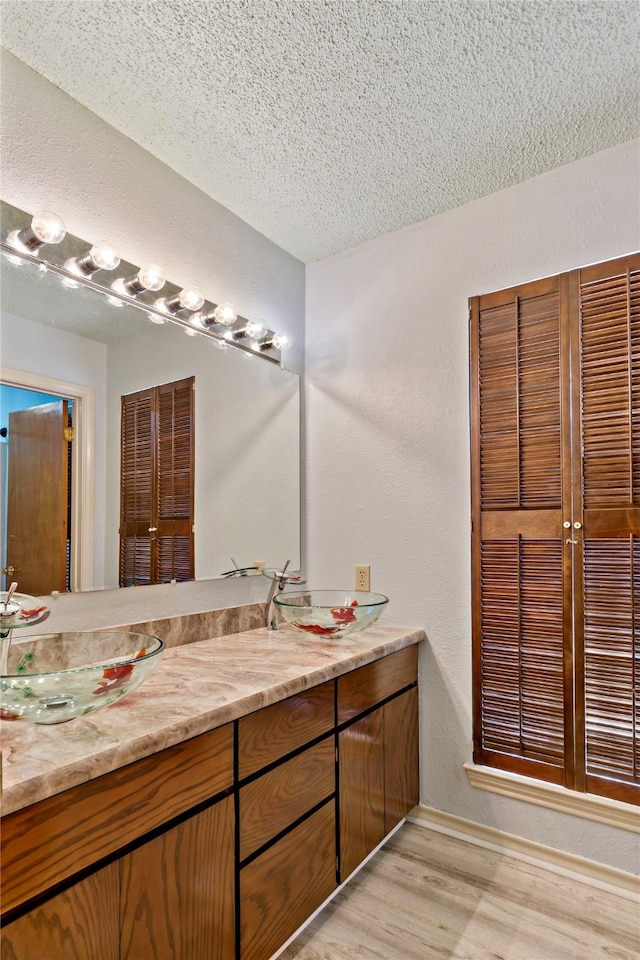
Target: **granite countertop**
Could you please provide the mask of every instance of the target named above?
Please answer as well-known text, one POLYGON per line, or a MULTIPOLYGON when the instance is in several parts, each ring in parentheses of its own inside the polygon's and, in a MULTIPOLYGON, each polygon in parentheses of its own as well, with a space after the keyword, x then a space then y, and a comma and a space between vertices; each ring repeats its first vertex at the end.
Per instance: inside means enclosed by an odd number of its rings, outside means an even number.
POLYGON ((138 690, 102 710, 59 725, 38 725, 0 720, 0 745, 2 752, 2 812, 3 816, 195 736, 425 639, 423 629, 376 625, 336 641, 307 638, 291 626, 272 631, 262 628, 166 649, 159 664, 138 690))

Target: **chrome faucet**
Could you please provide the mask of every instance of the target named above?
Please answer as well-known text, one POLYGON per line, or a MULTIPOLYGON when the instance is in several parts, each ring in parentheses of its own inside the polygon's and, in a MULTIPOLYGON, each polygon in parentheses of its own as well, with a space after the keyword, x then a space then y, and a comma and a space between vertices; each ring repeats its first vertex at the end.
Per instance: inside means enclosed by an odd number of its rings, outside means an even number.
POLYGON ((290 563, 289 559, 281 570, 263 570, 263 575, 272 580, 265 606, 266 622, 266 627, 271 630, 278 630, 277 616, 273 600, 277 589, 278 593, 282 592, 288 583, 301 584, 307 583, 301 575, 287 575, 286 572, 290 563))

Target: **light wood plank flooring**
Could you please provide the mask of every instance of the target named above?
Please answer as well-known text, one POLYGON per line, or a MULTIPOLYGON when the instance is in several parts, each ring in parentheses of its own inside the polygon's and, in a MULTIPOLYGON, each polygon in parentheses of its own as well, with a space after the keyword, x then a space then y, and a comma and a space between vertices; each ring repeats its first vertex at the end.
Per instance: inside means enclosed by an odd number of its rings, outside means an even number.
POLYGON ((636 960, 640 955, 640 907, 631 901, 482 848, 407 823, 280 956, 280 960, 482 960, 636 960))

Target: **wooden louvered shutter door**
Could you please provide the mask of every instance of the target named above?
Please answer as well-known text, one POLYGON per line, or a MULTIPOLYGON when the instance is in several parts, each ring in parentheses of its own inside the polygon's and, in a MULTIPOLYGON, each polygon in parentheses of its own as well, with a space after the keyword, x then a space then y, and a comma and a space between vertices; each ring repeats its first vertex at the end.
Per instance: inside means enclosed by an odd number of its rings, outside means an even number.
POLYGON ((563 628, 570 622, 571 570, 563 547, 563 498, 568 496, 567 478, 563 476, 563 448, 569 441, 563 430, 563 411, 568 401, 567 375, 562 369, 562 346, 567 336, 558 277, 471 299, 472 389, 474 716, 474 762, 491 765, 564 785, 574 775, 565 744, 574 736, 569 714, 565 717, 565 660, 571 632, 563 628))
POLYGON ((193 474, 194 434, 193 401, 194 377, 158 387, 158 445, 157 468, 158 509, 157 518, 157 582, 192 579, 194 575, 193 552, 193 530, 194 478, 193 474))
POLYGON ((120 586, 129 586, 192 579, 194 575, 194 540, 193 533, 194 511, 194 377, 136 392, 122 398, 121 467, 120 586))
POLYGON ((153 388, 122 397, 121 403, 121 509, 120 532, 120 563, 119 580, 120 586, 153 583, 152 556, 152 541, 149 528, 153 526, 153 507, 155 499, 155 417, 153 388))
POLYGON ((636 255, 571 273, 574 298, 579 302, 579 318, 574 339, 574 353, 578 359, 581 390, 579 447, 574 450, 576 515, 582 523, 584 543, 576 546, 576 661, 584 667, 576 685, 584 701, 578 710, 581 727, 579 769, 584 771, 583 790, 617 799, 638 802, 640 779, 640 256, 636 255))

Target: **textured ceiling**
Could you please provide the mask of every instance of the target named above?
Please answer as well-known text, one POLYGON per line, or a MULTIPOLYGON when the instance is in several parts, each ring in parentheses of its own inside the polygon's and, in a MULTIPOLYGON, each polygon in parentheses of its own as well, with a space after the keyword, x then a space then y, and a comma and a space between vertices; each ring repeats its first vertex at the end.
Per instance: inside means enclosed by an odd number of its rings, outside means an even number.
POLYGON ((637 136, 640 131, 638 87, 640 4, 615 0, 322 0, 107 0, 2 0, 2 44, 38 72, 285 249, 308 262, 433 215, 637 136))

